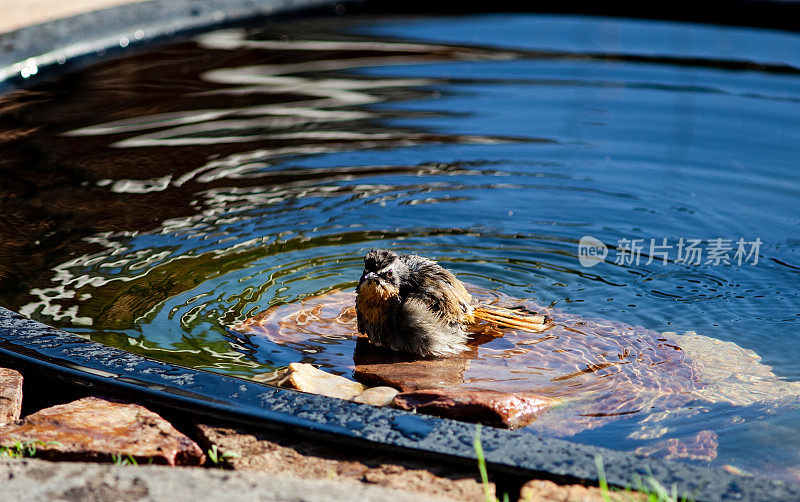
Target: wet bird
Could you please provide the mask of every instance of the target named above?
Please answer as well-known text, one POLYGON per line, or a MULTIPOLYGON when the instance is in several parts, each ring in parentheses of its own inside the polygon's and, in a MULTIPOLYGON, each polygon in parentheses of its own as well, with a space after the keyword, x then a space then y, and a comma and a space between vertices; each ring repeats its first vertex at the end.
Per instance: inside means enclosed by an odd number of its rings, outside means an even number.
POLYGON ((452 273, 431 260, 417 255, 399 254, 385 249, 373 249, 365 255, 363 272, 357 288, 356 306, 358 330, 367 336, 374 345, 422 356, 439 356, 452 355, 468 350, 466 343, 478 324, 540 332, 549 327, 547 317, 539 315, 524 315, 508 309, 473 304, 473 299, 463 284, 452 273))

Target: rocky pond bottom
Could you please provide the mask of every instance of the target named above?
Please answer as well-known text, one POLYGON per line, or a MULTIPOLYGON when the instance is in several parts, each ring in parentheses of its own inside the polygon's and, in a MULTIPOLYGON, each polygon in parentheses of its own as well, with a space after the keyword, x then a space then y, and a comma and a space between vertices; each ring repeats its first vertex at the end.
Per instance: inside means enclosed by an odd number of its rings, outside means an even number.
MULTIPOLYGON (((710 462, 717 457, 718 437, 714 430, 704 430, 682 437, 677 423, 701 416, 713 405, 730 405, 772 414, 777 407, 796 407, 800 401, 800 383, 782 380, 763 364, 757 354, 738 345, 693 333, 662 333, 609 320, 584 318, 474 287, 470 292, 484 304, 547 314, 555 322, 542 334, 487 326, 474 336, 469 352, 450 358, 418 358, 372 346, 356 329, 353 292, 337 291, 293 304, 277 306, 232 327, 254 344, 275 343, 305 354, 325 371, 351 376, 363 384, 393 388, 400 392, 382 399, 399 408, 447 417, 514 428, 521 427, 552 436, 570 436, 623 419, 637 420, 640 425, 627 439, 651 440, 636 453, 710 462)), ((346 397, 340 392, 358 383, 343 379, 333 381, 329 391, 316 384, 308 364, 294 364, 264 381, 337 397, 357 399, 365 391, 362 385, 346 397)), ((320 374, 322 381, 333 375, 320 374)), ((732 413, 731 424, 739 419, 732 413)))

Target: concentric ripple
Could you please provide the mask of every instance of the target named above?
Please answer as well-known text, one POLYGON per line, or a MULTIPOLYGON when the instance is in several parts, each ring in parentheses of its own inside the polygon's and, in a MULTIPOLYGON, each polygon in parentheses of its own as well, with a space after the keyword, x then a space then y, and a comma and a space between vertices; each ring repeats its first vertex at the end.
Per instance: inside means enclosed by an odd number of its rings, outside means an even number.
POLYGON ((655 273, 634 282, 648 296, 658 299, 670 300, 690 303, 694 302, 734 298, 737 293, 736 284, 732 284, 723 278, 716 276, 711 273, 693 273, 689 271, 677 271, 669 273, 655 273))

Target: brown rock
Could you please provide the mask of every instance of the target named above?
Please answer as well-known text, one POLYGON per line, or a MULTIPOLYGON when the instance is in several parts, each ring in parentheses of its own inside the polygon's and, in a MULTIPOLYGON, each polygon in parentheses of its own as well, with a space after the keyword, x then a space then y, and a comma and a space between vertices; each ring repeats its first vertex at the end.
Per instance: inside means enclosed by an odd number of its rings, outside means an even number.
POLYGON ((392 387, 380 386, 366 389, 366 390, 354 398, 353 401, 361 403, 368 404, 375 406, 385 406, 391 403, 398 394, 400 392, 392 387))
POLYGON ((579 485, 559 485, 551 481, 543 480, 533 480, 524 484, 520 492, 519 502, 603 502, 609 500, 614 501, 629 502, 643 500, 647 500, 646 495, 635 492, 619 492, 611 491, 607 493, 608 498, 604 497, 602 492, 599 488, 579 485))
POLYGON ((18 442, 35 444, 38 457, 49 459, 96 461, 110 461, 114 455, 135 458, 138 462, 174 465, 201 465, 205 460, 203 452, 197 444, 174 428, 171 424, 156 414, 139 405, 118 403, 94 397, 88 397, 67 404, 50 407, 28 416, 18 423, 0 426, 0 446, 12 446, 18 442))
POLYGON ((331 374, 316 368, 310 364, 304 363, 291 363, 289 366, 289 371, 287 375, 286 386, 305 392, 343 399, 347 400, 351 400, 363 392, 366 388, 364 385, 341 376, 331 374))
MULTIPOLYGON (((433 499, 440 497, 462 501, 473 500, 484 500, 484 492, 479 478, 477 466, 462 468, 401 457, 395 454, 389 455, 376 454, 367 450, 325 444, 318 441, 307 441, 283 432, 260 431, 256 434, 245 430, 197 424, 197 430, 207 448, 215 444, 219 451, 236 453, 238 457, 225 459, 226 467, 239 470, 271 473, 309 479, 351 480, 423 494, 433 499)), ((494 484, 490 484, 490 490, 494 493, 494 484)))
POLYGON ((459 386, 463 384, 463 373, 468 364, 468 359, 457 356, 442 359, 370 364, 360 364, 356 366, 355 377, 360 381, 370 385, 390 386, 406 391, 444 387, 459 386))
POLYGON ((469 367, 470 360, 475 358, 474 351, 444 358, 422 358, 373 346, 362 336, 357 341, 353 359, 355 363, 355 378, 369 385, 380 385, 394 387, 404 391, 459 386, 464 384, 464 373, 469 367))
POLYGON ((4 368, 0 368, 0 425, 18 420, 21 412, 23 379, 21 374, 14 370, 4 368))
POLYGON ((555 400, 528 394, 515 394, 482 390, 473 390, 458 388, 442 388, 440 389, 428 389, 401 393, 393 401, 394 406, 407 410, 415 410, 437 416, 512 428, 524 426, 535 420, 538 413, 552 405, 555 400))

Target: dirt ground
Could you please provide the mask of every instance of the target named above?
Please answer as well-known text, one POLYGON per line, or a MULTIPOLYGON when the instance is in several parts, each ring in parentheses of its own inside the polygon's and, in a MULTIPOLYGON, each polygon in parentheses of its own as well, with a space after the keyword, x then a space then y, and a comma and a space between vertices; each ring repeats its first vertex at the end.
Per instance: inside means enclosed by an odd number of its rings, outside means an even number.
POLYGON ((349 480, 423 493, 431 496, 462 500, 479 500, 483 498, 483 491, 477 468, 460 470, 441 466, 433 467, 420 462, 377 455, 367 451, 357 451, 347 448, 315 444, 292 437, 280 436, 276 433, 261 432, 254 434, 241 430, 197 424, 198 439, 205 448, 216 444, 220 452, 231 452, 238 457, 226 459, 226 466, 235 470, 256 471, 287 475, 308 479, 349 480))
MULTIPOLYGON (((225 467, 236 470, 281 474, 304 479, 318 479, 367 483, 422 494, 434 498, 464 501, 484 501, 486 496, 477 466, 460 468, 452 465, 430 463, 414 459, 383 455, 367 451, 359 451, 340 446, 315 444, 295 437, 266 432, 253 433, 239 429, 201 424, 196 424, 195 439, 206 449, 216 445, 219 452, 234 455, 224 461, 225 467)), ((532 480, 521 486, 519 482, 489 483, 489 494, 493 497, 509 493, 510 499, 531 502, 556 501, 604 501, 599 488, 576 485, 562 486, 547 480, 532 480)), ((612 500, 624 500, 613 496, 612 500)))

